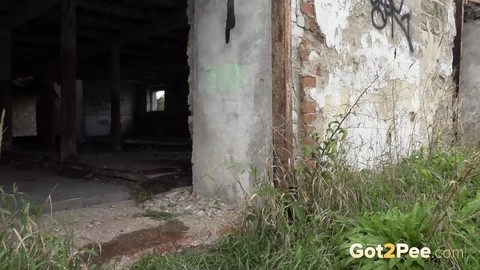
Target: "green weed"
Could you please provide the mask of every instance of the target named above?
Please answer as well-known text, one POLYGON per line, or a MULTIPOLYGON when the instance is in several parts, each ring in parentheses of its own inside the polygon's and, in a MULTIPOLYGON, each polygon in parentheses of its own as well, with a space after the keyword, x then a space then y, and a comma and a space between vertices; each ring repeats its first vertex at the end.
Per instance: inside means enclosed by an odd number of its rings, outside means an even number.
POLYGON ((358 170, 347 165, 342 159, 342 143, 348 131, 341 127, 342 121, 331 122, 325 141, 313 133, 313 138, 317 143, 304 149, 304 159, 296 168, 282 176, 291 183, 291 189, 283 190, 273 187, 271 178, 262 180, 263 184, 252 198, 244 212, 244 221, 239 233, 226 235, 217 246, 202 250, 188 251, 182 254, 145 258, 134 265, 131 269, 480 269, 480 194, 480 157, 476 151, 456 148, 435 150, 422 148, 396 163, 386 163, 374 169, 358 170), (411 247, 428 247, 432 249, 455 249, 464 251, 461 257, 418 259, 408 257, 393 259, 354 259, 349 254, 349 248, 354 242, 369 245, 382 245, 386 243, 406 243, 411 247))
POLYGON ((42 226, 41 216, 42 212, 40 208, 33 205, 23 193, 17 191, 15 186, 12 193, 6 193, 0 186, 0 269, 9 269, 14 270, 23 269, 27 270, 34 269, 84 269, 88 266, 91 269, 95 269, 95 265, 91 265, 86 261, 82 260, 82 255, 91 253, 91 250, 80 250, 76 249, 74 241, 73 232, 66 226, 59 224, 52 226, 42 226))

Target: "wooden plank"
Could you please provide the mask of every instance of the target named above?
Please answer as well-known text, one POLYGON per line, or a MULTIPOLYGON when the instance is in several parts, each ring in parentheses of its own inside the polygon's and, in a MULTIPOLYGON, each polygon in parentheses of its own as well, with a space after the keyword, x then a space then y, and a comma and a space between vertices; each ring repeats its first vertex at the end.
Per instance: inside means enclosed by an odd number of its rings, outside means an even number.
POLYGON ((111 135, 111 141, 112 149, 116 151, 120 151, 122 147, 121 144, 121 127, 120 104, 120 86, 121 82, 120 65, 120 49, 118 46, 114 46, 111 51, 110 59, 111 83, 111 135))
POLYGON ((472 3, 476 3, 480 4, 480 0, 466 0, 468 4, 469 3, 471 2, 472 3))
POLYGON ((19 3, 6 15, 0 18, 0 31, 4 30, 3 31, 15 29, 54 7, 59 4, 60 0, 41 0, 43 1, 35 0, 28 0, 24 3, 19 3))
POLYGON ((459 97, 461 89, 460 87, 461 77, 461 69, 462 47, 462 39, 464 24, 464 13, 465 5, 464 0, 456 0, 456 28, 457 34, 454 41, 453 56, 453 64, 454 72, 453 77, 455 84, 455 89, 453 95, 453 115, 454 133, 454 137, 457 141, 459 138, 458 134, 459 126, 458 120, 459 110, 459 97))
POLYGON ((77 158, 77 110, 76 69, 76 0, 62 0, 61 11, 61 38, 60 65, 62 74, 61 87, 61 149, 60 158, 62 162, 77 158))
POLYGON ((12 54, 11 41, 11 34, 8 30, 4 32, 0 32, 0 111, 5 109, 5 117, 3 125, 3 146, 3 150, 11 150, 13 145, 12 140, 13 136, 12 131, 12 102, 11 69, 12 54))
POLYGON ((292 87, 291 38, 291 24, 290 20, 291 6, 291 0, 283 1, 272 1, 272 92, 273 144, 274 150, 273 157, 275 181, 275 186, 282 188, 288 188, 290 184, 285 172, 290 170, 293 163, 293 136, 292 113, 292 87))

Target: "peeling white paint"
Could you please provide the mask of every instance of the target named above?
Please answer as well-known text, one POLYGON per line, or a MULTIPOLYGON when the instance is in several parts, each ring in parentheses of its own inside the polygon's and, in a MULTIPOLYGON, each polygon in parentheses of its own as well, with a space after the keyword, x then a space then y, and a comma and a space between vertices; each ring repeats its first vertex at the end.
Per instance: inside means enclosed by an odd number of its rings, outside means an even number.
POLYGON ((315 5, 318 25, 325 36, 326 47, 309 54, 309 61, 313 67, 317 63, 327 62, 324 67, 329 73, 323 76, 322 81, 317 88, 310 89, 305 93, 317 103, 325 120, 318 124, 323 129, 336 116, 344 114, 368 87, 368 90, 353 110, 355 114, 350 116, 345 123, 349 131, 347 142, 348 148, 348 157, 355 164, 362 166, 374 165, 373 160, 380 161, 389 153, 398 156, 403 156, 428 141, 432 127, 438 120, 438 112, 448 99, 444 97, 452 91, 447 87, 438 87, 444 78, 447 85, 452 73, 452 50, 455 33, 454 4, 446 1, 445 10, 448 14, 447 18, 436 18, 442 30, 442 37, 426 31, 421 27, 419 10, 422 8, 419 2, 407 2, 411 7, 405 7, 405 13, 409 10, 416 11, 417 18, 416 23, 411 25, 411 36, 414 52, 411 52, 406 37, 400 32, 392 39, 389 26, 382 30, 375 29, 371 24, 370 13, 371 7, 369 1, 361 3, 349 0, 316 0, 315 5), (444 76, 439 81, 438 76, 444 76), (411 118, 412 113, 416 118, 411 118))
MULTIPOLYGON (((354 52, 353 55, 358 56, 365 56, 368 61, 366 61, 367 66, 362 66, 361 70, 359 70, 358 75, 362 78, 373 71, 379 72, 383 71, 389 74, 389 79, 394 80, 396 79, 408 81, 410 83, 418 85, 421 79, 419 62, 410 51, 407 43, 402 44, 403 46, 394 46, 386 35, 374 29, 362 36, 361 41, 362 39, 362 47, 354 52), (363 41, 367 39, 368 37, 371 43, 366 45, 363 41)), ((365 83, 362 88, 366 87, 365 83)))
POLYGON ((315 0, 315 10, 318 24, 326 39, 327 46, 331 48, 335 48, 337 51, 341 51, 346 49, 346 48, 342 41, 342 30, 347 28, 348 24, 348 18, 350 14, 351 6, 351 0, 345 0, 341 1, 335 0, 315 0))
POLYGON ((318 60, 320 56, 319 55, 316 51, 312 51, 309 55, 308 57, 309 61, 313 61, 318 60))

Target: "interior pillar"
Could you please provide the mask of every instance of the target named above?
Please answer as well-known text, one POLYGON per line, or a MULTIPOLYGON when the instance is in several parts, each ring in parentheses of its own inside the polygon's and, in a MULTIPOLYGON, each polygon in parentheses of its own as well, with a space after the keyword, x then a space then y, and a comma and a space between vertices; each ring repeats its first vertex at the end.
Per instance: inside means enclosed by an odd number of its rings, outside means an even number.
POLYGON ((57 96, 56 96, 54 84, 55 84, 54 74, 51 72, 44 72, 43 77, 43 81, 45 89, 46 87, 46 92, 44 93, 45 97, 44 111, 41 112, 46 114, 45 118, 42 118, 44 122, 42 124, 43 130, 42 128, 43 133, 42 136, 45 143, 50 146, 54 146, 55 144, 56 126, 58 122, 58 113, 55 108, 57 96))
POLYGON ((6 151, 12 150, 13 146, 12 140, 13 136, 12 127, 13 124, 12 119, 12 107, 13 99, 12 101, 11 64, 12 59, 11 52, 11 34, 9 31, 0 32, 0 116, 3 109, 5 109, 5 116, 3 126, 2 146, 1 150, 3 151, 8 150, 6 151))
POLYGON ((120 46, 114 46, 111 51, 110 63, 111 77, 111 142, 113 150, 117 151, 121 151, 121 123, 120 100, 121 75, 120 72, 120 46))
POLYGON ((60 66, 62 74, 61 87, 61 149, 60 158, 62 162, 67 160, 76 158, 77 154, 77 108, 76 73, 76 0, 61 0, 61 39, 60 66))

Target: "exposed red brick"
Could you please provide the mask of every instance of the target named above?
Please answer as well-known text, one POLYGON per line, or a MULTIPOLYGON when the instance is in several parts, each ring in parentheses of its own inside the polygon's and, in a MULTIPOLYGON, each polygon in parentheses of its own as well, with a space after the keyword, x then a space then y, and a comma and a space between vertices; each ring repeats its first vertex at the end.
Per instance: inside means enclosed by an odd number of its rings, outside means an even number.
POLYGON ((316 103, 313 101, 303 101, 301 105, 301 112, 304 113, 316 113, 316 103))
POLYGON ((301 61, 306 61, 308 60, 308 56, 306 52, 302 51, 299 52, 299 57, 301 61))
POLYGON ((316 143, 315 140, 310 137, 305 137, 303 141, 303 144, 306 145, 314 145, 316 143))
POLYGON ((307 114, 302 114, 302 122, 307 125, 308 125, 314 122, 317 118, 317 114, 315 113, 305 113, 307 114))
POLYGON ((318 30, 318 28, 316 20, 317 19, 311 18, 309 20, 308 18, 307 28, 313 32, 317 32, 318 30))
POLYGON ((315 17, 315 12, 313 3, 302 3, 301 9, 303 13, 311 18, 315 17))
POLYGON ((322 70, 321 66, 317 66, 316 70, 316 74, 319 76, 322 76, 322 70))
POLYGON ((303 88, 311 88, 316 87, 316 78, 311 76, 304 76, 303 78, 302 76, 301 84, 303 88))
POLYGON ((312 45, 312 42, 309 40, 305 38, 302 38, 302 40, 300 44, 301 47, 306 48, 311 45, 312 45))

